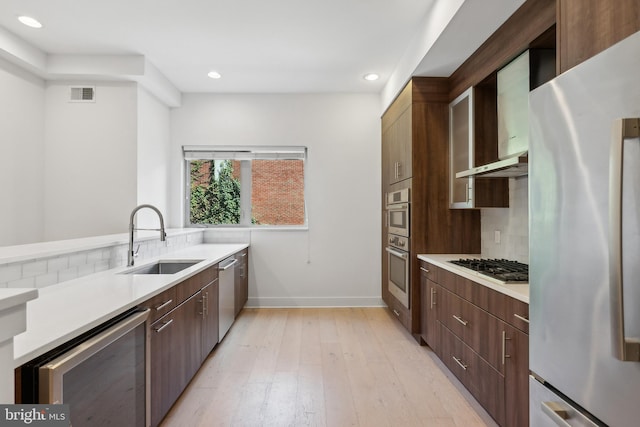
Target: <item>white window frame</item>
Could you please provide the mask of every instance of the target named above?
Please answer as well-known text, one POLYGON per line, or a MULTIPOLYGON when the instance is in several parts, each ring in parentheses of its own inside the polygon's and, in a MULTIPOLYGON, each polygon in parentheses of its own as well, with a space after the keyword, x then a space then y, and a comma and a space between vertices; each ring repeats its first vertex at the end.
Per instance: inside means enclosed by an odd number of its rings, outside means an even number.
POLYGON ((206 146, 183 146, 184 172, 185 179, 183 205, 185 227, 196 228, 243 228, 266 229, 308 229, 307 190, 307 147, 303 146, 206 146), (256 225, 251 223, 251 201, 252 191, 251 166, 250 160, 302 160, 304 177, 304 224, 298 225, 256 225), (191 191, 190 160, 225 160, 241 160, 241 166, 240 175, 241 179, 240 204, 240 224, 194 224, 190 222, 190 199, 191 191))

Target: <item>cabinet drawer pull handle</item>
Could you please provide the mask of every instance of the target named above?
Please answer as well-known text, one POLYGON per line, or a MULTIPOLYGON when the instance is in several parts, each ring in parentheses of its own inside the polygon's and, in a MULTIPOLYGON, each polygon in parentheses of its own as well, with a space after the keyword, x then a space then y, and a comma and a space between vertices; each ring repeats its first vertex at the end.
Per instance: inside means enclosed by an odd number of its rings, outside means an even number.
POLYGON ((155 331, 155 332, 159 333, 160 332, 167 327, 172 323, 173 323, 173 319, 169 319, 171 320, 161 322, 163 323, 162 326, 159 327, 154 329, 155 331))
POLYGON ((222 267, 218 267, 219 272, 220 271, 224 271, 230 268, 240 261, 238 259, 234 259, 234 260, 230 262, 222 267))
POLYGON ((468 325, 468 321, 464 320, 460 317, 456 315, 452 315, 452 317, 464 326, 466 326, 468 325))
POLYGON ((503 330, 502 333, 502 364, 505 365, 506 358, 510 358, 511 356, 506 354, 506 341, 512 339, 506 337, 506 331, 503 330))
POLYGON ((457 364, 464 370, 466 371, 468 366, 469 365, 465 365, 467 364, 462 363, 461 359, 457 358, 454 356, 452 356, 452 357, 457 364))
POLYGON ((400 313, 395 309, 393 309, 393 313, 398 317, 400 316, 400 313))
POLYGON ((514 317, 516 317, 516 318, 525 322, 528 324, 529 324, 529 319, 525 317, 514 313, 514 317))
POLYGON ((171 300, 170 298, 169 300, 155 307, 155 310, 158 311, 162 310, 164 308, 173 302, 172 298, 171 300))
POLYGON ((420 267, 420 270, 424 271, 425 273, 429 273, 429 270, 423 267, 420 267))
POLYGON ((202 309, 198 314, 202 315, 203 318, 206 317, 207 313, 207 296, 203 293, 201 298, 199 302, 201 302, 202 305, 202 309))
POLYGON ((431 288, 431 304, 430 306, 432 310, 436 304, 435 297, 436 293, 436 289, 435 288, 431 288))

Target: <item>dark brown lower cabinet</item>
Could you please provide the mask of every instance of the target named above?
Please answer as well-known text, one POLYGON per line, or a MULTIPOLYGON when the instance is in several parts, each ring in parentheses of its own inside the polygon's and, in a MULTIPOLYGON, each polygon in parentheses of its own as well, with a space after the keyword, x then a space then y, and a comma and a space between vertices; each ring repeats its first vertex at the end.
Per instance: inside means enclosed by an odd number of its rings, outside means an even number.
POLYGON ((216 280, 204 287, 201 291, 201 298, 202 308, 201 312, 202 318, 202 355, 201 360, 204 361, 218 342, 219 333, 218 304, 218 278, 216 280))
POLYGON ((173 294, 177 296, 176 306, 153 323, 150 328, 151 426, 158 426, 164 417, 197 372, 204 361, 218 342, 218 289, 217 266, 214 266, 180 283, 170 290, 160 294, 162 298, 155 297, 141 305, 148 307, 163 307, 173 294))
POLYGON ((421 302, 422 324, 421 338, 431 347, 451 371, 495 420, 501 426, 527 427, 529 423, 528 362, 528 305, 470 280, 421 261, 421 275, 422 297, 421 302))
POLYGON ((496 421, 500 425, 505 426, 505 378, 496 370, 442 324, 442 357, 445 364, 496 421))
POLYGON ((508 325, 505 325, 507 339, 505 343, 507 357, 505 378, 506 376, 506 426, 529 426, 529 339, 528 335, 519 330, 508 325))
POLYGON ((166 315, 151 325, 150 337, 151 359, 150 367, 151 375, 151 426, 158 426, 200 367, 203 359, 202 354, 202 335, 203 327, 201 290, 166 315))
POLYGON ((441 358, 440 345, 441 341, 440 336, 440 323, 438 319, 438 311, 440 308, 440 299, 441 291, 439 285, 428 278, 428 270, 421 266, 421 277, 420 281, 421 285, 421 339, 441 358))
POLYGON ((400 322, 407 330, 410 330, 411 319, 411 315, 410 310, 403 305, 399 300, 389 293, 386 302, 390 311, 400 322))
POLYGON ((202 305, 201 290, 188 299, 175 310, 182 310, 179 316, 183 316, 184 321, 178 323, 176 330, 179 336, 176 341, 176 347, 172 347, 169 351, 180 354, 179 359, 184 363, 174 367, 179 373, 179 387, 180 391, 184 390, 202 364, 203 358, 202 332, 203 328, 202 305))
POLYGON ((151 425, 157 426, 166 414, 173 403, 181 393, 177 392, 176 381, 172 367, 176 363, 174 355, 167 351, 163 351, 163 349, 172 347, 176 338, 175 328, 177 319, 172 312, 151 325, 150 332, 150 343, 151 359, 150 363, 151 389, 151 425))
POLYGON ((238 262, 235 271, 234 281, 235 313, 236 317, 244 307, 248 299, 248 248, 234 255, 238 262))

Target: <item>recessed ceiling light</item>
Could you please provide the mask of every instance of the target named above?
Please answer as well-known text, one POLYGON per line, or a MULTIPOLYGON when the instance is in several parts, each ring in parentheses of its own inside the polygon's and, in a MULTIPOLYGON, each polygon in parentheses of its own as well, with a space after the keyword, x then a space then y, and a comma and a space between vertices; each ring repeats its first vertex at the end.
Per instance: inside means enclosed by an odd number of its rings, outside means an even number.
POLYGON ((374 81, 378 79, 379 77, 379 75, 374 73, 368 73, 363 76, 364 79, 368 81, 374 81))
POLYGON ((43 26, 39 21, 32 17, 23 15, 16 18, 23 24, 32 28, 42 28, 43 26))
POLYGON ((211 71, 207 74, 209 78, 216 79, 217 79, 221 78, 221 74, 216 71, 211 71))

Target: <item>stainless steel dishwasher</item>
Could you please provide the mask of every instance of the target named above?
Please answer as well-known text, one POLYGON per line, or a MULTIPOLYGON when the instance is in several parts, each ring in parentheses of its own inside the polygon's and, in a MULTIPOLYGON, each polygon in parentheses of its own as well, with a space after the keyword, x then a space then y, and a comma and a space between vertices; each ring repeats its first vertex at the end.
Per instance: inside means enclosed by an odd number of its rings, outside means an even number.
POLYGON ((219 273, 219 341, 220 343, 233 323, 235 316, 235 264, 239 261, 232 256, 220 262, 218 267, 219 273))

